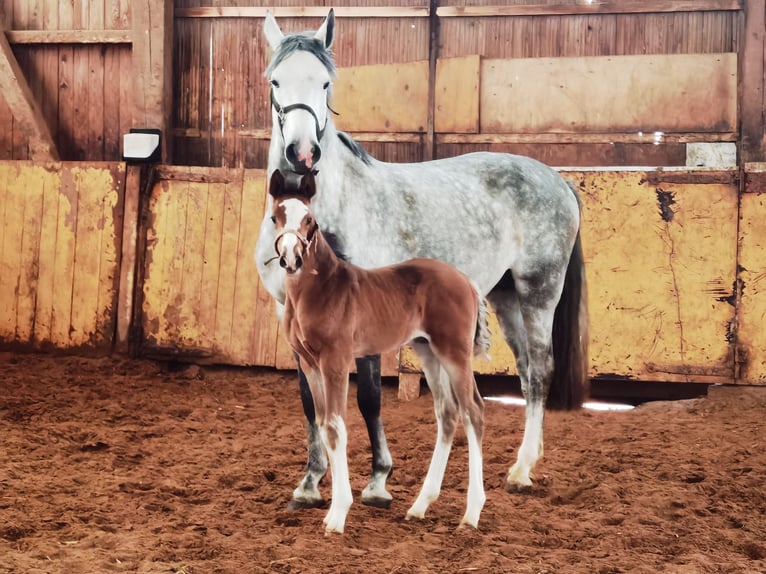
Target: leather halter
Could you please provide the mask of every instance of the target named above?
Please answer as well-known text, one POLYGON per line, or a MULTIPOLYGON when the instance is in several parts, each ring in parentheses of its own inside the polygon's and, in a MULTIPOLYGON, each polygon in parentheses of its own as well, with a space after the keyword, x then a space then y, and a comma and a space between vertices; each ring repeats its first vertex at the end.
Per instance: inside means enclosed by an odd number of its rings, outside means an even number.
MULTIPOLYGON (((327 118, 324 125, 320 130, 318 117, 314 111, 309 105, 302 103, 291 104, 283 107, 276 99, 273 86, 270 90, 270 97, 271 105, 277 113, 280 131, 284 137, 283 130, 286 114, 297 109, 301 109, 310 113, 314 120, 317 139, 318 143, 323 138, 328 120, 327 118)), ((329 111, 336 115, 339 115, 328 104, 327 107, 329 111)))

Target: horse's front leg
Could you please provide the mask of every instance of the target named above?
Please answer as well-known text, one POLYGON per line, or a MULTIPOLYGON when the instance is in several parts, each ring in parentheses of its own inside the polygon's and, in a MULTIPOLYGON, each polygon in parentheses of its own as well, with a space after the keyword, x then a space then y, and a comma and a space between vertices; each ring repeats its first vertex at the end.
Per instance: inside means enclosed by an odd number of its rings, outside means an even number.
POLYGON ((371 445, 372 455, 372 474, 369 482, 362 492, 361 499, 363 504, 380 507, 389 508, 393 496, 386 490, 386 481, 392 470, 392 458, 386 442, 381 415, 381 355, 371 355, 356 360, 357 374, 357 401, 359 409, 365 421, 371 445))
POLYGON ((322 442, 316 420, 314 401, 310 387, 297 355, 301 400, 307 421, 308 457, 305 474, 298 486, 293 492, 293 496, 287 508, 293 510, 319 507, 324 506, 325 502, 318 488, 319 483, 326 473, 328 462, 325 448, 322 442))
POLYGON ((330 360, 320 366, 325 411, 319 413, 319 424, 320 435, 328 454, 332 475, 332 500, 324 521, 326 533, 343 533, 347 515, 353 500, 348 466, 347 451, 348 438, 344 418, 346 411, 346 402, 348 390, 348 358, 342 356, 335 360, 330 360))

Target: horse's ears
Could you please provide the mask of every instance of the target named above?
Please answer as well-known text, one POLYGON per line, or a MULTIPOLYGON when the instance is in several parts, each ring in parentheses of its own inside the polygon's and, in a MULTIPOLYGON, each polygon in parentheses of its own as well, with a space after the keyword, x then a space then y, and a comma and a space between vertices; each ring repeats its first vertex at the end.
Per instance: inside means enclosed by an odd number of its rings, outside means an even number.
POLYGON ((275 199, 279 197, 284 194, 285 188, 285 179, 282 173, 277 169, 272 174, 269 186, 269 194, 275 199))
POLYGON ((333 42, 334 36, 335 19, 334 14, 334 9, 331 8, 327 16, 320 27, 316 32, 314 37, 322 42, 327 50, 330 48, 333 42))
POLYGON ((314 196, 316 192, 316 188, 315 177, 313 173, 309 172, 301 178, 301 181, 299 187, 298 194, 310 200, 314 196))
POLYGON ((279 46, 284 37, 284 35, 278 25, 271 11, 272 10, 267 10, 266 16, 264 21, 263 30, 268 43, 272 50, 276 50, 279 46))

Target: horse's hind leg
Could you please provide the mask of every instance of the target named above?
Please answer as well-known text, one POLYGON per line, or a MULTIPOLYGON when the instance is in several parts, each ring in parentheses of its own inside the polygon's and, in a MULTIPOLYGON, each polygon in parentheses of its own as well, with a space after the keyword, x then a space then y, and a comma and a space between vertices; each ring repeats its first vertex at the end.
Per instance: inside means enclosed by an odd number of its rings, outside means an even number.
POLYGON ((457 424, 458 407, 440 363, 427 344, 419 343, 413 345, 413 349, 418 356, 429 387, 433 396, 437 423, 437 438, 429 469, 418 497, 407 512, 406 519, 423 518, 428 507, 439 495, 457 424))
POLYGON ((371 445, 372 455, 372 475, 368 484, 361 493, 361 502, 366 505, 389 508, 392 497, 386 489, 386 481, 392 469, 392 460, 384 433, 382 419, 380 415, 381 407, 381 381, 380 354, 361 358, 356 360, 357 374, 357 401, 359 409, 365 421, 371 445))

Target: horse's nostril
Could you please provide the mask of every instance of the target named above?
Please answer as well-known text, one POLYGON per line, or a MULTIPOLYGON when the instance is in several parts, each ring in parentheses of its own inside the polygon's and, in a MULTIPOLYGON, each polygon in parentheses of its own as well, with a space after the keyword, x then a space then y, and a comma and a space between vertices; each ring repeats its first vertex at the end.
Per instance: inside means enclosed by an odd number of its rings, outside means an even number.
POLYGON ((285 268, 287 267, 287 263, 285 257, 283 256, 282 255, 279 259, 279 261, 280 267, 285 268))
POLYGON ((302 264, 302 259, 299 255, 296 259, 295 265, 296 269, 297 269, 301 268, 302 264))
POLYGON ((291 164, 295 164, 297 161, 297 146, 293 143, 287 146, 285 150, 285 154, 286 158, 291 164))
POLYGON ((321 156, 321 149, 319 145, 315 145, 313 146, 312 147, 312 157, 313 163, 317 163, 319 160, 321 156))

